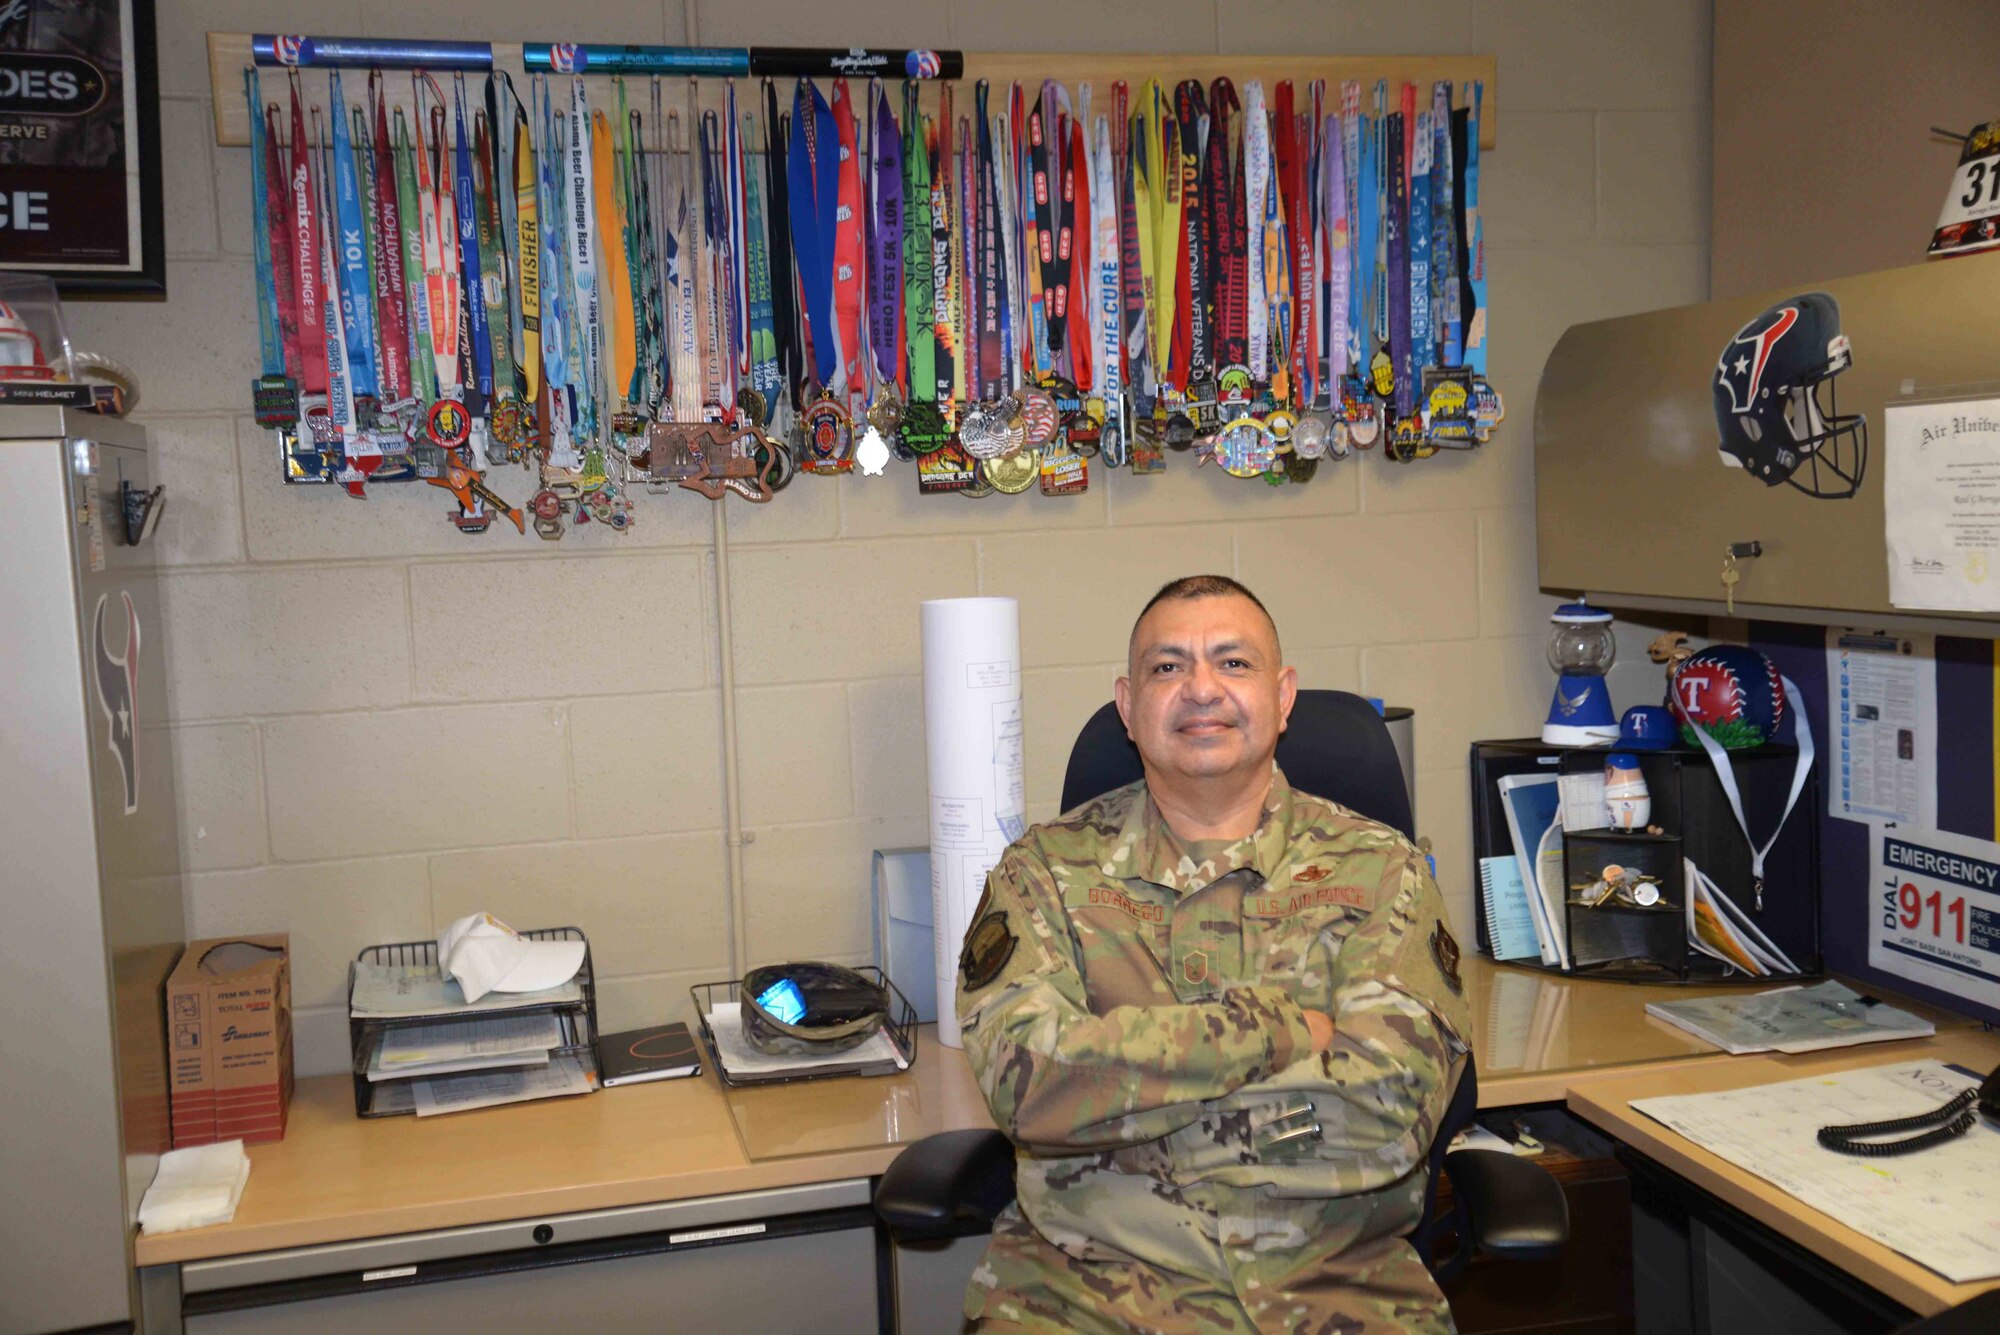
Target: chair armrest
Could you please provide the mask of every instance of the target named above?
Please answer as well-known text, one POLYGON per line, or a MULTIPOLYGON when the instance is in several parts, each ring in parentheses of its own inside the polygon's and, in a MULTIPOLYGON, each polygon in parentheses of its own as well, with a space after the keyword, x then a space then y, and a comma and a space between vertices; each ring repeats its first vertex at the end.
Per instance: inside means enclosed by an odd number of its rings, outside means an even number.
POLYGON ((1991 1290, 1954 1307, 1898 1329, 1895 1335, 1985 1335, 2000 1328, 2000 1290, 1991 1290))
POLYGON ((1501 1151, 1470 1149, 1449 1152, 1443 1161, 1454 1192, 1465 1204, 1470 1236, 1460 1240, 1473 1251, 1511 1260, 1545 1260, 1557 1257, 1569 1241, 1569 1214, 1562 1188, 1546 1170, 1531 1161, 1501 1151))
POLYGON ((875 1212, 901 1241, 939 1239, 988 1231, 995 1216, 1014 1199, 1014 1147, 998 1130, 960 1130, 933 1134, 904 1148, 885 1171, 875 1192, 875 1212))

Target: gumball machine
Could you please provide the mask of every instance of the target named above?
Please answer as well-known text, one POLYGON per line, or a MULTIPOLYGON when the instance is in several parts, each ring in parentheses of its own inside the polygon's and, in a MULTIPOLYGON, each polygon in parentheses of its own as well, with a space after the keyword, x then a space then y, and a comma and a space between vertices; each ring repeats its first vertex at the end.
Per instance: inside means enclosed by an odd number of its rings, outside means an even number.
POLYGON ((1559 606, 1551 616, 1552 628, 1547 649, 1547 661, 1559 677, 1541 736, 1546 744, 1568 746, 1595 746, 1615 742, 1620 732, 1604 677, 1617 657, 1612 615, 1581 600, 1559 606))

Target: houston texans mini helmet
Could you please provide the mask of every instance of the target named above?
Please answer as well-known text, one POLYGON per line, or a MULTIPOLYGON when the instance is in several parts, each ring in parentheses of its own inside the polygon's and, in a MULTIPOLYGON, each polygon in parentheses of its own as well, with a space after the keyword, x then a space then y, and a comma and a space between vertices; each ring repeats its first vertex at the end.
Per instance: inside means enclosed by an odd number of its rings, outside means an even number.
POLYGON ((1817 499, 1853 497, 1862 483, 1867 461, 1868 435, 1864 415, 1837 416, 1834 379, 1852 363, 1849 341, 1841 331, 1838 303, 1829 293, 1812 292, 1779 302, 1746 323, 1722 349, 1712 388, 1723 463, 1741 467, 1770 487, 1783 482, 1817 499))

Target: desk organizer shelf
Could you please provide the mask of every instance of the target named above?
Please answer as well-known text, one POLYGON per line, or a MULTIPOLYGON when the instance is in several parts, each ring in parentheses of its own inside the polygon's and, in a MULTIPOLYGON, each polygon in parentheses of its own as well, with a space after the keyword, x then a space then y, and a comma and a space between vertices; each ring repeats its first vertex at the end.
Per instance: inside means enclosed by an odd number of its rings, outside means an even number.
MULTIPOLYGON (((582 995, 575 1000, 451 1014, 392 1017, 352 1014, 352 1003, 356 969, 349 965, 350 1034, 357 1116, 366 1118, 409 1114, 415 1111, 406 1098, 385 1096, 405 1091, 423 1076, 371 1081, 366 1073, 377 1049, 388 1032, 419 1026, 444 1025, 494 1018, 548 1014, 556 1017, 562 1030, 562 1045, 550 1051, 550 1058, 571 1057, 582 1066, 595 1086, 598 1076, 594 1041, 598 1031, 592 955, 586 936, 576 927, 525 930, 521 936, 540 941, 582 941, 585 947, 583 961, 574 979, 582 995)), ((436 940, 371 946, 358 955, 354 964, 436 968, 438 963, 436 940)))
POLYGON ((885 1035, 901 1058, 900 1064, 887 1059, 844 1062, 820 1068, 764 1074, 733 1073, 723 1058, 709 1015, 720 1005, 736 1002, 741 996, 741 979, 696 985, 689 989, 700 1034, 716 1074, 724 1085, 736 1088, 847 1076, 893 1075, 914 1065, 917 1053, 915 1008, 884 972, 873 966, 861 966, 855 971, 887 990, 890 1010, 880 1032, 885 1035))
MULTIPOLYGON (((1765 861, 1763 907, 1756 908, 1750 849, 1708 755, 1699 749, 1678 746, 1667 750, 1622 752, 1636 757, 1652 800, 1650 822, 1662 835, 1605 829, 1564 831, 1563 908, 1573 961, 1568 970, 1532 956, 1506 962, 1550 972, 1642 982, 1777 984, 1821 973, 1820 870, 1816 815, 1822 794, 1816 768, 1809 776, 1765 861), (1705 873, 1800 970, 1800 974, 1753 975, 1727 966, 1694 948, 1686 940, 1684 857, 1705 873), (1658 905, 1619 904, 1593 908, 1580 903, 1577 887, 1589 885, 1610 864, 1638 868, 1657 884, 1658 905)), ((1509 775, 1569 774, 1602 769, 1610 747, 1568 748, 1523 739, 1475 742, 1471 749, 1473 885, 1479 885, 1479 859, 1516 853, 1497 782, 1509 775)), ((1750 829, 1767 839, 1784 809, 1799 753, 1789 745, 1769 744, 1729 753, 1750 829)), ((1493 947, 1483 897, 1474 894, 1477 946, 1490 957, 1493 947)), ((1533 894, 1533 874, 1523 869, 1533 894)))

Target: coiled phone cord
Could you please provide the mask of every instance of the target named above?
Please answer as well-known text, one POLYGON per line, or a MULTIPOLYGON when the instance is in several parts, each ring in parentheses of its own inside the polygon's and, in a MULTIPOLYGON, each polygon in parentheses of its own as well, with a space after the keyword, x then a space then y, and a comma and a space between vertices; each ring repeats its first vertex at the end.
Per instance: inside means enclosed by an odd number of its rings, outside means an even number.
POLYGON ((1851 1156, 1877 1158, 1898 1156, 1929 1148, 1962 1134, 1973 1126, 1979 1115, 1971 1108, 1977 1096, 1977 1090, 1967 1089, 1936 1109, 1906 1117, 1871 1123, 1821 1127, 1817 1133, 1818 1143, 1826 1149, 1851 1156), (1926 1128, 1921 1134, 1899 1140, 1877 1141, 1858 1139, 1926 1128))

